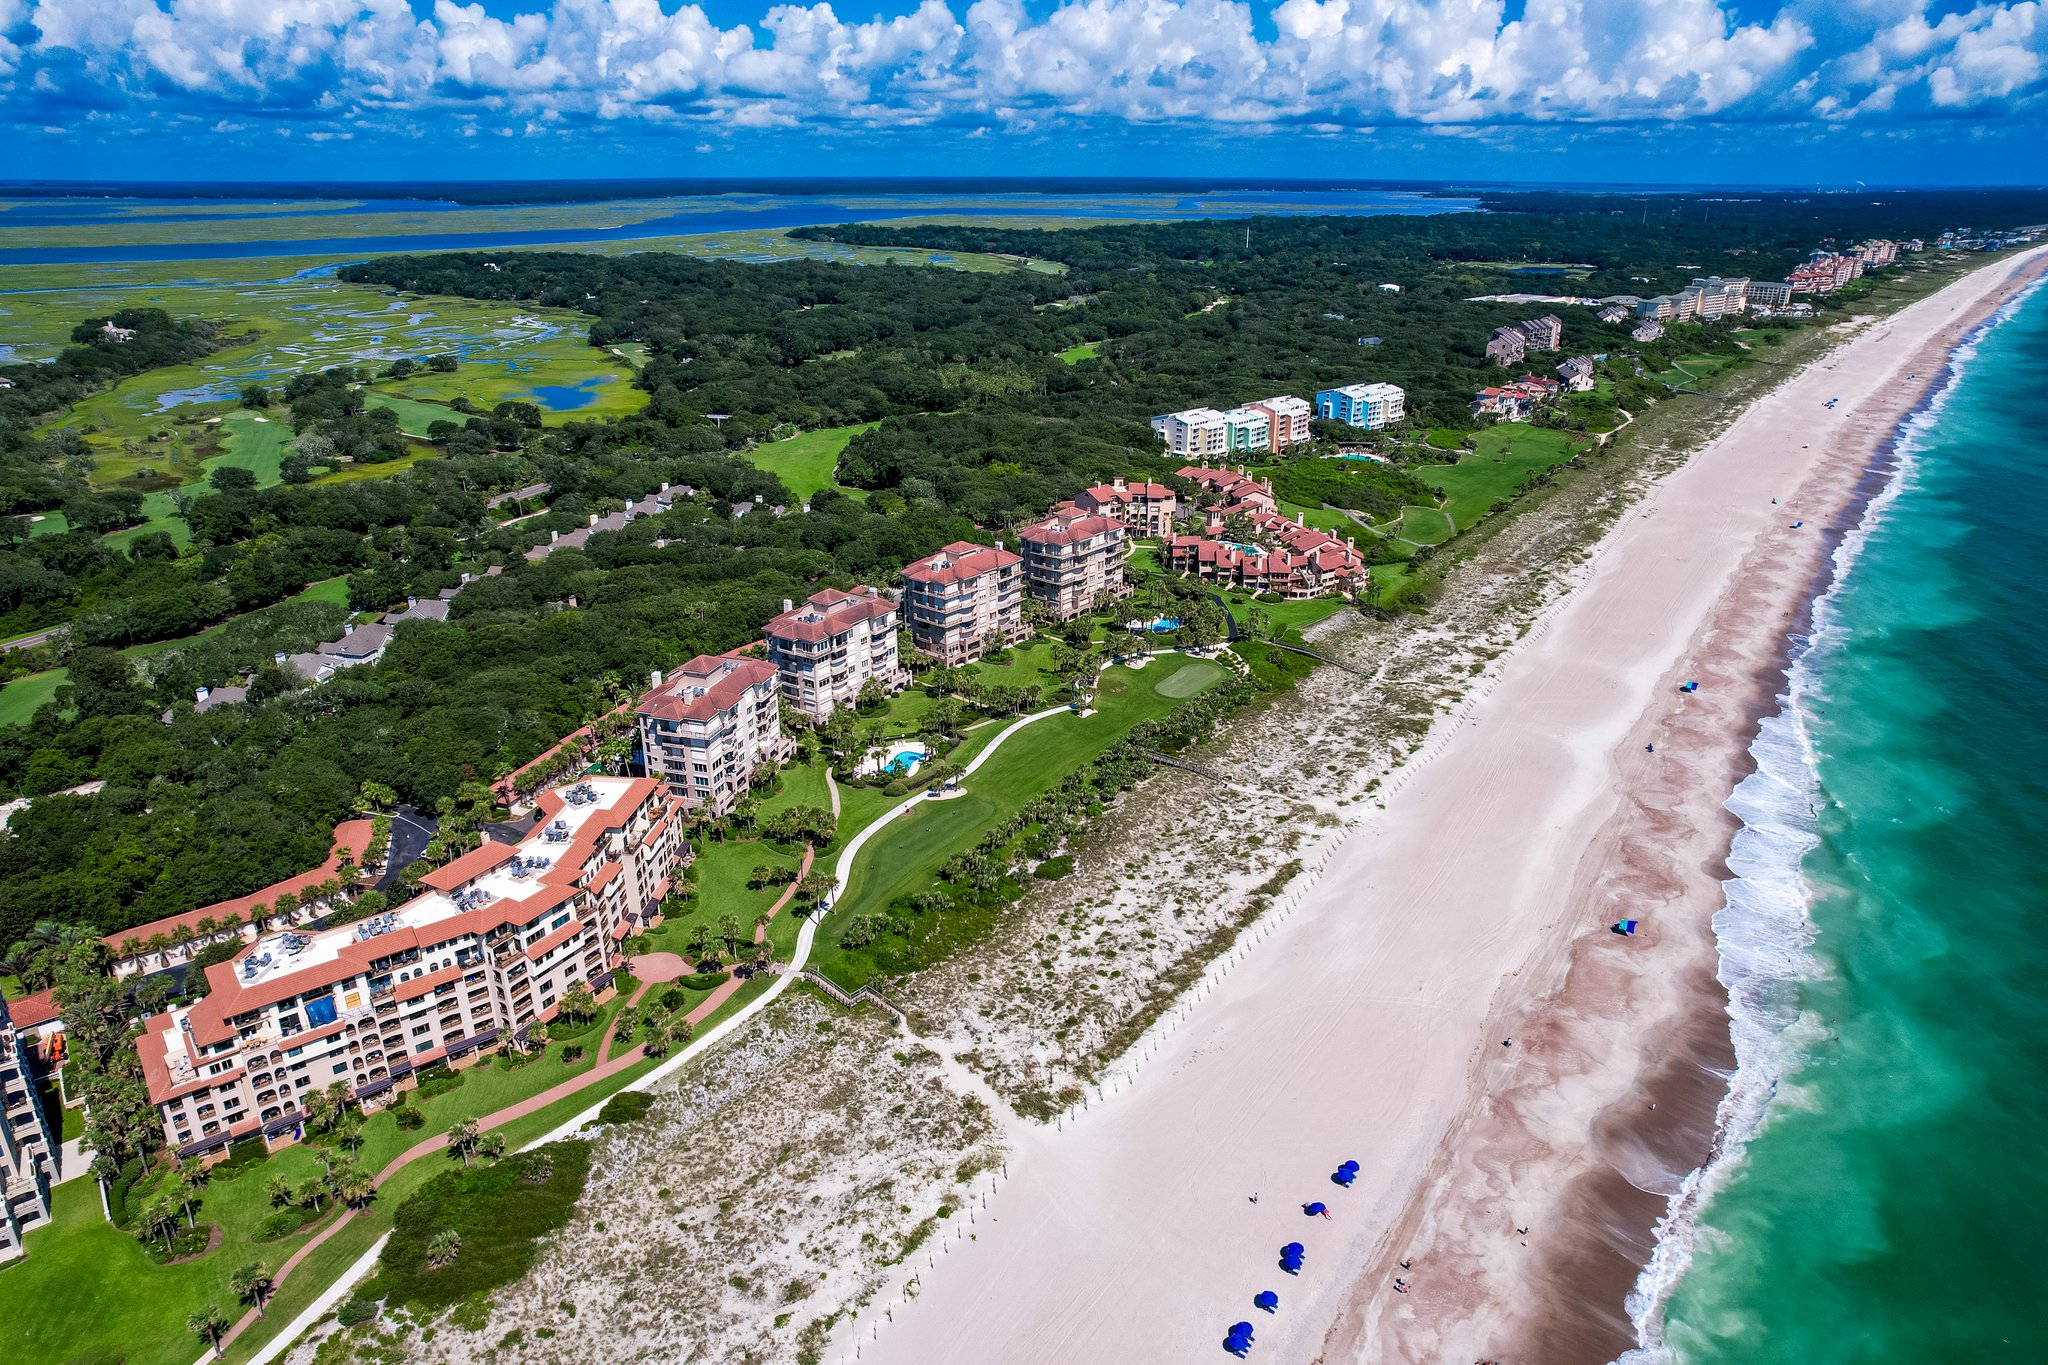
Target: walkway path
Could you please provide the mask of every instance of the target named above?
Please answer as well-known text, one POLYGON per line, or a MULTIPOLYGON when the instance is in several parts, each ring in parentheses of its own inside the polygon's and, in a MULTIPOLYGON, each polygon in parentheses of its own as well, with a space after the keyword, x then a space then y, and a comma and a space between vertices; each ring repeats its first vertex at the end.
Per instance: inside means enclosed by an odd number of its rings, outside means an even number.
MULTIPOLYGON (((783 993, 808 961, 821 918, 815 915, 805 918, 790 963, 777 974, 767 990, 716 1027, 622 1089, 645 1091, 672 1075, 747 1023, 783 993)), ((615 1058, 606 1058, 617 1019, 600 1044, 599 1059, 592 1069, 476 1121, 479 1132, 498 1128, 616 1075, 644 1058, 644 1048, 634 1048, 615 1058)), ((369 1272, 382 1245, 382 1239, 334 1282, 313 1307, 305 1311, 252 1358, 251 1365, 267 1365, 340 1300, 340 1294, 369 1272)), ((859 854, 876 834, 928 797, 907 798, 881 815, 846 844, 835 863, 830 903, 843 899, 859 854)), ((959 774, 962 781, 980 769, 1008 739, 1027 726, 1071 710, 1064 704, 1017 718, 993 738, 959 774)), ((276 1273, 274 1283, 281 1285, 297 1266, 353 1219, 357 1211, 349 1210, 295 1252, 276 1273)), ((406 1165, 448 1148, 448 1136, 444 1132, 424 1140, 391 1161, 375 1178, 380 1187, 406 1165)), ((527 1150, 577 1135, 603 1108, 599 1101, 520 1149, 527 1150)), ((685 1017, 694 1025, 709 1016, 744 984, 734 977, 721 985, 685 1017)), ((259 1319, 252 1308, 228 1331, 222 1344, 231 1343, 259 1319)), ((769 911, 771 919, 789 903, 797 889, 792 883, 769 911)), ((807 846, 800 865, 798 881, 811 870, 815 852, 807 846)), ((653 982, 643 982, 628 1003, 637 1003, 653 982)), ((765 939, 766 928, 756 928, 754 942, 765 939)))
MULTIPOLYGON (((617 1026, 616 1014, 599 1042, 596 1064, 585 1072, 476 1120, 479 1133, 516 1121, 612 1077, 643 1059, 644 1047, 631 1048, 616 1058, 608 1056, 617 1026)), ((376 1246, 338 1279, 307 1313, 272 1340, 250 1363, 265 1365, 339 1301, 336 1290, 344 1290, 368 1272, 385 1240, 380 1237, 376 1246)), ((272 1278, 280 1286, 303 1261, 353 1220, 358 1210, 347 1210, 289 1257, 272 1278)), ((380 1188, 401 1169, 450 1146, 446 1132, 422 1140, 389 1162, 377 1175, 374 1183, 380 1188)), ((710 1015, 745 983, 730 977, 684 1017, 693 1025, 710 1015)), ((659 960, 625 1003, 635 1006, 652 986, 677 979, 682 973, 659 960)), ((227 1332, 222 1345, 231 1343, 259 1318, 253 1308, 227 1332)), ((553 1141, 576 1130, 597 1113, 593 1108, 541 1141, 553 1141)), ((771 919, 787 905, 797 890, 793 883, 767 912, 771 919)), ((800 863, 799 880, 811 870, 814 851, 807 846, 800 863)), ((673 954, 650 954, 634 962, 673 958, 675 969, 685 964, 673 954)), ((754 943, 765 940, 766 927, 756 927, 754 943)))

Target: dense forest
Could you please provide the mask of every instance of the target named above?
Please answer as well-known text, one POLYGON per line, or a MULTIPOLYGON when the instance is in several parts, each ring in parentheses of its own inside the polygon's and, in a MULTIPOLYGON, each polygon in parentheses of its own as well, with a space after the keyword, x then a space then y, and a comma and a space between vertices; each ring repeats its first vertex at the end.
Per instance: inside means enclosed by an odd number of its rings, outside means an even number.
MULTIPOLYGON (((383 479, 263 488, 227 475, 183 501, 191 548, 140 535, 123 552, 88 530, 23 539, 0 556, 1 609, 16 623, 38 601, 73 620, 68 685, 27 724, 0 731, 0 786, 37 797, 97 779, 97 794, 36 800, 0 840, 0 944, 44 918, 118 929, 245 892, 316 863, 367 780, 425 806, 530 759, 659 668, 751 641, 784 598, 889 577, 906 561, 959 537, 987 536, 1100 478, 1170 472, 1145 421, 1154 412, 1385 378, 1408 388, 1413 423, 1467 430, 1470 390, 1506 376, 1482 356, 1488 331, 1530 310, 1463 300, 1513 285, 1505 261, 1563 259, 1592 267, 1579 291, 1648 292, 1704 271, 1776 274, 1826 235, 1923 229, 1834 199, 1824 225, 1778 210, 1664 199, 1568 212, 1137 225, 1047 233, 941 227, 836 229, 845 238, 1018 252, 1064 262, 1065 274, 703 261, 652 253, 610 258, 546 252, 396 257, 347 268, 347 278, 403 289, 563 305, 590 315, 592 344, 645 343, 648 408, 629 419, 545 429, 523 404, 434 424, 435 455, 383 479), (351 605, 375 611, 492 568, 454 599, 449 621, 405 623, 381 662, 306 688, 268 662, 331 635, 346 611, 322 602, 270 606, 317 577, 346 576, 351 605), (837 478, 866 502, 825 489, 804 506, 771 475, 730 453, 778 430, 880 420, 841 456, 837 478), (666 484, 690 491, 669 511, 531 562, 525 551, 666 484), (552 486, 545 513, 505 525, 488 495, 541 481, 552 486), (251 702, 194 713, 191 688, 249 676, 251 702), (173 638, 226 617, 225 630, 138 659, 111 646, 173 638), (1100 357, 1064 364, 1060 350, 1099 341, 1100 357)), ((328 371, 243 400, 289 405, 297 442, 374 461, 393 447, 389 424, 362 407, 363 372, 328 371)), ((1373 512, 1415 495, 1398 469, 1287 467, 1287 495, 1373 512)), ((29 507, 52 469, 84 486, 75 437, 36 438, 0 429, 31 471, 7 482, 29 507)), ((1575 310, 1566 321, 1567 347, 1626 351, 1627 335, 1575 310)), ((1730 345, 1699 330, 1673 346, 1730 345)))

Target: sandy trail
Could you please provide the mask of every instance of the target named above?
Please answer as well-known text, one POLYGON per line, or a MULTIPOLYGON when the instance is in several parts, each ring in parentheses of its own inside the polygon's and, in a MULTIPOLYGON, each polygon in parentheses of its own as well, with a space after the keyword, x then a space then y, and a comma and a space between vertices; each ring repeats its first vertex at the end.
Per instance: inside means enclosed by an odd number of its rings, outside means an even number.
MULTIPOLYGON (((1260 1358, 1309 1361, 1358 1293, 1355 1277, 1385 1254, 1454 1127, 1526 1065, 1512 1038, 1528 1004, 1555 990, 1576 939, 1602 933, 1616 906, 1575 903, 1588 855, 1626 798, 1667 756, 1643 751, 1669 693, 1711 645, 1697 639, 1756 547, 1804 518, 1816 539, 1835 508, 1805 501, 1806 482, 1830 451, 1875 441, 1858 410, 1896 404, 1903 375, 2020 268, 2010 261, 1973 274, 1850 341, 1761 400, 1637 507, 1611 535, 1577 590, 1532 632, 1388 787, 1387 805, 1344 840, 1300 911, 1273 923, 1179 1025, 1138 1046, 1149 1054, 1132 1081, 1057 1127, 1021 1137, 976 1241, 962 1241, 922 1272, 919 1299, 843 1338, 843 1358, 887 1362, 1183 1361, 1217 1351, 1230 1322, 1254 1319, 1260 1358), (1276 1267, 1279 1246, 1293 1239, 1309 1247, 1306 1271, 1292 1278, 1276 1267), (1336 1190, 1328 1174, 1347 1157, 1363 1166, 1353 1190, 1336 1190), (1254 1311, 1251 1296, 1270 1287, 1282 1297, 1277 1317, 1254 1311), (1328 1200, 1334 1220, 1304 1217, 1301 1203, 1328 1200)), ((1360 1346, 1330 1358, 1402 1358, 1360 1346)))

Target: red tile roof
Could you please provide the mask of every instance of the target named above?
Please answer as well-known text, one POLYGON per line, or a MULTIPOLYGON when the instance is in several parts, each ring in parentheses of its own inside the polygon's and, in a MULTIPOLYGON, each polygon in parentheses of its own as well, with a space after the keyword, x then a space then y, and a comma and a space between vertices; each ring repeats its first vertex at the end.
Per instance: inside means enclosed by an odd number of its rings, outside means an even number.
POLYGON ((896 610, 895 604, 885 599, 876 588, 862 586, 851 593, 828 589, 813 595, 801 606, 772 618, 763 633, 771 639, 818 641, 846 632, 863 623, 888 616, 896 610))
POLYGON ((480 846, 429 872, 419 879, 422 884, 435 890, 452 891, 498 867, 518 854, 516 845, 486 839, 480 846))
POLYGON ((664 720, 708 720, 736 707, 751 687, 776 685, 776 669, 764 661, 731 654, 716 656, 699 656, 686 663, 639 700, 638 714, 664 720))
POLYGON ((983 576, 1022 563, 1018 555, 998 547, 983 546, 963 541, 950 544, 934 555, 912 562, 902 570, 903 577, 908 581, 938 584, 952 584, 983 576))
POLYGON ((1073 545, 1100 535, 1123 532, 1123 523, 1112 517, 1098 514, 1057 514, 1042 521, 1026 526, 1018 533, 1023 541, 1041 545, 1073 545))

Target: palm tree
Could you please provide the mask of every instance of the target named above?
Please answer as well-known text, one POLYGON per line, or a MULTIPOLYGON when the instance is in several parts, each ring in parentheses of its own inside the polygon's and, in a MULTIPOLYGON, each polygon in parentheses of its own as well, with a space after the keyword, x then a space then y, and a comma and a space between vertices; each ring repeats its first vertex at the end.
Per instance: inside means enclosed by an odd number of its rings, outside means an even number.
POLYGON ((209 1304, 188 1316, 187 1321, 188 1330, 200 1337, 211 1351, 217 1352, 231 1324, 217 1305, 209 1304))
POLYGON ((765 942, 772 922, 772 916, 765 910, 756 915, 754 922, 755 936, 755 942, 765 942))
POLYGON ((477 1151, 484 1160, 495 1162, 502 1158, 506 1150, 506 1140, 501 1133, 491 1133, 481 1137, 477 1143, 477 1151))
POLYGON ((330 1180, 334 1195, 350 1208, 359 1208, 368 1201, 375 1189, 374 1180, 367 1171, 358 1163, 351 1162, 334 1173, 330 1180))
POLYGON ((461 1235, 452 1228, 444 1228, 431 1235, 425 1246, 427 1268, 434 1269, 450 1263, 459 1253, 461 1246, 461 1235))
POLYGON ((740 920, 735 914, 727 913, 719 917, 717 928, 718 937, 724 942, 728 956, 736 956, 736 945, 743 932, 740 920))
POLYGON ((469 1164, 469 1158, 478 1141, 479 1131, 476 1121, 472 1119, 464 1119, 449 1130, 448 1139, 450 1150, 461 1158, 465 1167, 469 1164))
POLYGON ((533 1154, 526 1159, 523 1178, 527 1183, 544 1184, 551 1179, 554 1168, 553 1156, 544 1150, 533 1154))
POLYGON ((694 1035, 694 1028, 687 1018, 679 1016, 671 1019, 664 1027, 662 1032, 669 1044, 673 1046, 686 1046, 694 1035))
POLYGON ((240 1299, 254 1307, 260 1317, 264 1316, 264 1307, 275 1286, 274 1278, 261 1263, 251 1262, 233 1272, 230 1279, 230 1286, 240 1299))
POLYGON ((296 1185, 292 1192, 292 1203, 310 1209, 317 1209, 322 1201, 325 1193, 324 1179, 319 1177, 310 1177, 296 1185))
POLYGON ((146 1239, 162 1236, 166 1253, 170 1250, 170 1233, 175 1230, 178 1213, 175 1206, 160 1198, 147 1202, 140 1214, 141 1231, 146 1239))
POLYGON ((266 1194, 274 1206, 281 1206, 292 1202, 293 1190, 289 1178, 280 1174, 271 1177, 266 1181, 264 1188, 266 1194))

